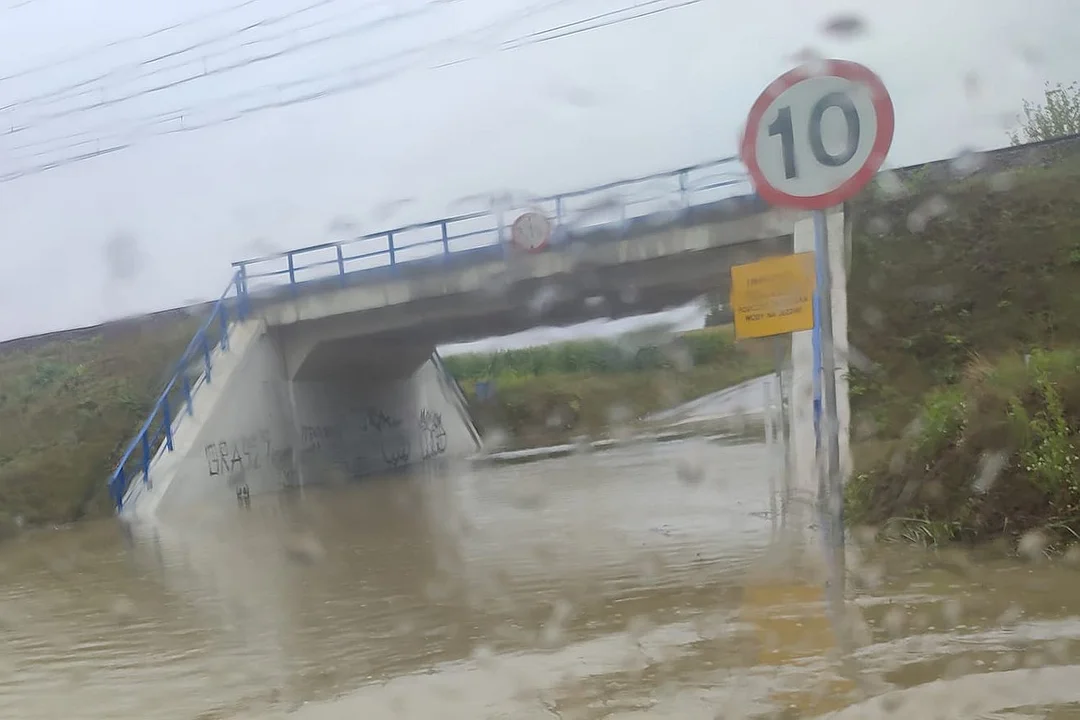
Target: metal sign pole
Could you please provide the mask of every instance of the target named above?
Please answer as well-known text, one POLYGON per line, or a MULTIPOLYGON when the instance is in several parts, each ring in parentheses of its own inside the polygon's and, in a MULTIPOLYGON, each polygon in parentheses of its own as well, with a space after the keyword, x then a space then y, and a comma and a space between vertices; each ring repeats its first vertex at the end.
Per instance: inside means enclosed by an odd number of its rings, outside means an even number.
POLYGON ((823 454, 823 462, 818 465, 823 473, 819 487, 823 491, 819 498, 821 515, 824 525, 830 578, 829 595, 837 612, 843 607, 845 569, 843 515, 843 485, 840 470, 839 433, 836 394, 836 366, 834 354, 831 286, 832 282, 827 221, 824 211, 815 209, 813 216, 815 243, 816 282, 819 301, 818 323, 820 327, 820 364, 823 369, 822 380, 822 408, 819 439, 819 453, 823 454))
POLYGON ((790 344, 790 335, 773 338, 775 380, 776 384, 775 400, 777 404, 778 432, 782 457, 779 470, 780 476, 780 529, 786 529, 788 504, 790 500, 791 475, 790 466, 790 435, 787 424, 787 404, 785 400, 784 379, 784 367, 786 362, 787 350, 790 344))

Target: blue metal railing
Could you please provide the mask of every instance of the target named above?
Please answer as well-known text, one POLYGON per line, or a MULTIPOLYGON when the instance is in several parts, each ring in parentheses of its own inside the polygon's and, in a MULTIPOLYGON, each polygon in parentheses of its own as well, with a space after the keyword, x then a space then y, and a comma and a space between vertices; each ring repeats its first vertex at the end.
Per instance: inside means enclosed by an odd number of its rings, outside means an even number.
POLYGON ((229 350, 229 323, 234 319, 243 319, 247 313, 247 299, 240 273, 235 273, 224 292, 212 306, 208 317, 195 333, 178 362, 170 379, 152 407, 148 417, 126 448, 108 481, 109 492, 117 511, 121 511, 130 483, 141 475, 142 482, 149 484, 151 463, 158 453, 164 451, 171 452, 174 448, 174 433, 184 417, 193 415, 193 395, 202 384, 211 382, 214 352, 229 350))
POLYGON ((648 217, 673 220, 689 208, 730 198, 742 186, 749 195, 751 190, 745 173, 737 158, 731 157, 664 172, 610 183, 578 191, 520 201, 492 202, 490 209, 363 235, 350 239, 319 244, 233 263, 245 290, 256 291, 262 286, 296 286, 305 282, 337 277, 342 281, 364 271, 392 268, 418 261, 431 261, 502 245, 515 213, 531 209, 543 212, 553 219, 552 245, 556 247, 571 229, 577 232, 648 217))

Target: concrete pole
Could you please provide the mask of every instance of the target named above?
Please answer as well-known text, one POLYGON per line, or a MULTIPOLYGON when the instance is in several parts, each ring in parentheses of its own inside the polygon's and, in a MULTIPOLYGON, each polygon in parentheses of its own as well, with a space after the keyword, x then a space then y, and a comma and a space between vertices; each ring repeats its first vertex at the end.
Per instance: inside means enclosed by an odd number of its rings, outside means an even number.
MULTIPOLYGON (((818 488, 816 448, 813 412, 813 343, 811 330, 791 334, 791 378, 788 417, 791 438, 788 453, 792 491, 791 528, 804 536, 807 528, 816 521, 815 510, 818 488)), ((828 227, 831 285, 831 311, 836 382, 836 410, 838 423, 840 476, 846 483, 851 471, 850 448, 850 406, 847 377, 848 367, 848 348, 845 245, 845 219, 842 207, 827 211, 826 222, 828 227)), ((814 227, 812 217, 808 214, 795 222, 793 252, 812 252, 814 248, 814 227)))

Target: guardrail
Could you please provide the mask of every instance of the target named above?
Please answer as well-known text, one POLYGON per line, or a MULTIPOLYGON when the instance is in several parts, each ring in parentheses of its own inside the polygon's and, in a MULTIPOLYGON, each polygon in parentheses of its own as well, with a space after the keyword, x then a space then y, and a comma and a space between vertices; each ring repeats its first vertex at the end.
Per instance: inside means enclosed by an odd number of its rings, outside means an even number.
POLYGON ((296 286, 305 282, 336 277, 344 283, 346 277, 367 271, 391 268, 418 261, 430 261, 501 245, 508 234, 508 223, 520 212, 537 209, 553 220, 552 246, 556 246, 567 234, 647 217, 674 220, 691 207, 725 199, 736 193, 728 191, 743 185, 749 193, 747 176, 736 158, 730 157, 686 167, 543 198, 492 200, 486 210, 310 246, 233 263, 245 290, 257 290, 262 286, 296 286))
POLYGON ((247 312, 247 299, 240 273, 236 273, 223 293, 213 305, 208 317, 195 333, 181 357, 170 379, 152 407, 146 420, 127 446, 108 481, 110 495, 118 512, 122 509, 125 496, 132 481, 141 476, 143 482, 149 484, 151 463, 158 454, 174 451, 174 434, 184 418, 193 415, 193 397, 198 388, 211 382, 214 354, 229 350, 229 325, 232 319, 243 319, 247 312))

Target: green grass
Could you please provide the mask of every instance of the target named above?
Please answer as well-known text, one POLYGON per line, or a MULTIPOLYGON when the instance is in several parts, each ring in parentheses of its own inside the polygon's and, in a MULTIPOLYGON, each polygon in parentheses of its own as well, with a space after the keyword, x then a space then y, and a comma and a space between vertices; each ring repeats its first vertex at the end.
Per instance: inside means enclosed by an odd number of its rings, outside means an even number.
POLYGON ((574 341, 509 351, 447 357, 445 362, 466 392, 474 418, 487 436, 505 435, 505 447, 520 448, 564 442, 580 435, 599 439, 651 412, 667 408, 771 371, 771 357, 760 344, 736 343, 731 326, 720 326, 676 334, 661 332, 640 332, 613 339, 574 341), (494 381, 495 398, 480 402, 475 391, 477 381, 494 381))
POLYGON ((168 313, 88 330, 50 338, 17 340, 0 345, 0 526, 8 527, 15 519, 30 524, 60 524, 111 511, 105 481, 123 448, 146 415, 170 374, 170 369, 191 338, 200 320, 181 313, 168 313))
POLYGON ((612 375, 649 371, 686 369, 692 367, 729 362, 738 356, 732 328, 726 325, 673 335, 665 333, 629 333, 615 340, 599 339, 572 341, 505 351, 447 356, 444 360, 449 370, 461 382, 498 378, 505 379, 575 374, 612 375))
POLYGON ((853 204, 852 260, 849 283, 849 335, 852 345, 871 361, 850 373, 856 474, 848 489, 848 514, 852 522, 873 524, 887 533, 922 542, 989 539, 1041 527, 1069 537, 1080 530, 1076 441, 1080 426, 1080 155, 1070 155, 1048 168, 1024 168, 1002 176, 973 178, 959 183, 921 186, 915 195, 886 203, 868 196, 853 204), (972 480, 987 472, 997 470, 995 486, 986 493, 973 490, 972 480))
POLYGON ((917 414, 903 437, 855 476, 847 488, 849 517, 853 523, 879 526, 926 541, 991 539, 1003 534, 1016 535, 1038 528, 1051 530, 1063 538, 1077 539, 1080 521, 1080 346, 1033 353, 1026 357, 1007 353, 993 361, 972 361, 958 382, 926 393, 917 414))
POLYGON ((684 370, 666 369, 596 375, 582 373, 549 375, 530 377, 505 377, 497 381, 495 398, 483 402, 477 401, 474 381, 462 383, 474 417, 486 436, 504 435, 506 448, 533 447, 564 442, 581 435, 596 439, 609 436, 613 430, 624 427, 646 415, 733 385, 749 378, 769 372, 771 364, 751 356, 744 356, 725 363, 698 366, 684 370))

